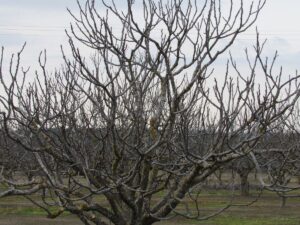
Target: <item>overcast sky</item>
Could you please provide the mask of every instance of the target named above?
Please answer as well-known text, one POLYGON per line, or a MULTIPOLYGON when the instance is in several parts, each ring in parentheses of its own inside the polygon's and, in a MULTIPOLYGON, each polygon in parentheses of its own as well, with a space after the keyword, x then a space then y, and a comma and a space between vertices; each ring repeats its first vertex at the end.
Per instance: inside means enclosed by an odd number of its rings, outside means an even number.
MULTIPOLYGON (((48 61, 51 67, 60 63, 60 44, 66 43, 64 29, 68 27, 71 19, 66 10, 66 8, 76 9, 76 0, 0 0, 0 46, 4 46, 8 54, 17 51, 21 47, 24 42, 27 42, 26 50, 23 56, 23 63, 30 66, 36 62, 39 52, 46 48, 48 53, 48 61)), ((300 1, 296 0, 268 0, 266 5, 256 25, 263 36, 269 39, 267 51, 271 52, 275 49, 279 49, 280 61, 286 68, 291 69, 300 68, 300 28, 298 24, 300 20, 300 1)), ((254 43, 255 35, 254 31, 251 31, 241 36, 235 46, 235 51, 254 43)), ((117 0, 116 4, 124 3, 124 0, 117 0)))

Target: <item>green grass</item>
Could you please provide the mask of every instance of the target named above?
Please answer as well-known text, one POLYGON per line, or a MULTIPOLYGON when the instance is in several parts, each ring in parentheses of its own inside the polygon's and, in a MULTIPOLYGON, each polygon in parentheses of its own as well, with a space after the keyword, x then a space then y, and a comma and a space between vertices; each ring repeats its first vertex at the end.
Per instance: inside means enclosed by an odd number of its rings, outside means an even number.
MULTIPOLYGON (((300 202, 300 198, 288 199, 286 208, 280 209, 280 199, 276 194, 269 192, 264 192, 259 201, 248 207, 239 207, 235 206, 230 208, 220 215, 209 220, 199 221, 186 220, 177 216, 174 220, 157 223, 159 225, 172 225, 170 224, 187 225, 195 224, 204 225, 300 225, 300 213, 299 215, 300 202)), ((46 217, 47 213, 43 210, 34 206, 27 200, 21 197, 9 197, 7 198, 0 199, 0 217, 5 218, 11 216, 21 219, 23 216, 28 217, 37 218, 46 217)), ((228 202, 233 192, 224 190, 208 190, 202 192, 199 199, 200 213, 204 216, 217 211, 228 203, 228 202)), ((249 203, 254 199, 257 193, 252 191, 253 197, 240 197, 238 192, 235 192, 235 203, 249 203)), ((95 198, 99 203, 105 201, 102 195, 95 198)), ((163 193, 159 193, 154 200, 157 201, 163 196, 163 193)), ((185 209, 184 204, 178 206, 178 210, 181 211, 185 209)), ((194 203, 188 200, 191 209, 193 210, 194 203)), ((34 200, 39 200, 39 196, 34 196, 34 200)), ((52 208, 51 211, 55 212, 58 208, 52 208)), ((69 213, 64 213, 64 215, 69 215, 69 213)))
POLYGON ((47 213, 43 210, 39 208, 33 207, 12 207, 8 206, 10 207, 0 207, 0 215, 2 216, 7 215, 11 215, 28 216, 47 216, 47 213))
POLYGON ((220 216, 207 221, 195 222, 191 222, 191 224, 195 224, 216 225, 298 225, 300 220, 299 218, 292 218, 270 217, 266 218, 256 217, 249 217, 229 216, 220 216))
MULTIPOLYGON (((0 216, 6 216, 10 215, 21 216, 42 216, 46 217, 48 215, 46 211, 41 208, 38 207, 29 202, 30 201, 26 199, 21 197, 15 196, 11 197, 9 197, 1 199, 0 200, 0 216)), ((53 213, 57 212, 58 208, 56 207, 51 207, 47 209, 53 213)), ((66 212, 65 212, 62 214, 70 214, 66 212)))
MULTIPOLYGON (((167 225, 176 224, 185 225, 189 224, 210 225, 300 225, 300 219, 299 211, 300 205, 300 198, 294 198, 288 199, 286 207, 281 208, 281 200, 274 192, 263 192, 262 196, 255 202, 249 206, 233 206, 221 214, 208 220, 198 221, 186 220, 178 217, 175 221, 178 223, 166 222, 161 224, 167 225)), ((232 192, 224 190, 209 190, 203 192, 200 197, 200 214, 204 217, 219 210, 227 204, 231 196, 232 192)), ((248 204, 254 200, 259 192, 253 190, 252 196, 246 197, 239 196, 239 192, 234 192, 234 203, 241 204, 248 204)), ((179 208, 180 211, 185 208, 181 205, 179 208)), ((194 204, 190 204, 191 207, 194 204)))

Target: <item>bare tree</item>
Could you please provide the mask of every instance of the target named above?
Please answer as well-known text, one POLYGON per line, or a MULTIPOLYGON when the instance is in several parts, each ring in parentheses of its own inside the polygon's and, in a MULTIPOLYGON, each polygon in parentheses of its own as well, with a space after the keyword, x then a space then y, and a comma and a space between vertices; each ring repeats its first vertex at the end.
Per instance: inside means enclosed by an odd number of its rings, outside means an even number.
POLYGON ((260 161, 259 165, 265 172, 269 181, 268 189, 276 192, 281 199, 282 199, 281 206, 284 207, 288 198, 299 198, 300 196, 296 191, 300 189, 299 180, 300 168, 299 153, 299 142, 300 138, 299 133, 299 104, 295 104, 293 111, 289 118, 283 121, 277 129, 272 133, 265 137, 265 141, 266 145, 264 146, 263 150, 259 151, 260 155, 259 160, 256 156, 254 162, 260 161))
MULTIPOLYGON (((221 80, 213 75, 214 62, 232 46, 238 36, 254 24, 266 1, 261 0, 245 6, 242 1, 238 4, 228 1, 228 8, 224 8, 220 2, 215 0, 201 1, 144 1, 139 4, 128 0, 126 9, 120 10, 116 4, 103 2, 99 7, 94 0, 87 0, 84 5, 79 5, 79 15, 72 14, 74 22, 68 35, 72 54, 71 60, 63 53, 64 65, 51 74, 46 70, 46 54, 40 54, 40 69, 33 83, 27 85, 25 81, 30 72, 20 67, 21 50, 12 60, 9 72, 3 71, 3 48, 0 63, 0 75, 3 92, 1 96, 1 126, 3 138, 29 154, 30 158, 24 157, 22 165, 31 164, 9 177, 1 173, 1 182, 9 186, 0 196, 20 195, 25 196, 48 213, 50 218, 54 218, 67 211, 78 216, 84 224, 106 225, 109 221, 117 225, 147 225, 179 215, 189 219, 205 219, 218 213, 203 216, 200 212, 197 191, 210 175, 234 160, 251 154, 258 143, 267 132, 289 115, 299 95, 298 73, 285 81, 281 72, 274 72, 275 57, 269 60, 262 57, 263 46, 258 39, 253 49, 253 57, 246 51, 246 59, 249 65, 248 74, 240 71, 234 59, 230 57, 221 80), (83 47, 93 51, 92 57, 84 57, 80 52, 83 47), (42 203, 31 198, 35 194, 41 195, 42 203), (57 206, 57 212, 50 211, 49 206, 57 206), (256 84, 256 75, 265 83, 256 84), (112 21, 119 24, 118 28, 111 26, 112 21), (38 173, 28 173, 38 167, 38 173)), ((7 170, 4 164, 2 171, 7 170)))

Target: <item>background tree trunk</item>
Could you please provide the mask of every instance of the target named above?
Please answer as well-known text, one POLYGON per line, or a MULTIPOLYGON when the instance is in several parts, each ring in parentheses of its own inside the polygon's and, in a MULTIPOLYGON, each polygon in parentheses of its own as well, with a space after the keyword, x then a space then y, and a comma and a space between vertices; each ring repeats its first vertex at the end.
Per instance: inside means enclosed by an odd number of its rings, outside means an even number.
POLYGON ((248 179, 249 172, 247 171, 241 171, 240 173, 239 171, 240 181, 240 187, 241 195, 244 196, 249 196, 250 194, 250 185, 248 179))

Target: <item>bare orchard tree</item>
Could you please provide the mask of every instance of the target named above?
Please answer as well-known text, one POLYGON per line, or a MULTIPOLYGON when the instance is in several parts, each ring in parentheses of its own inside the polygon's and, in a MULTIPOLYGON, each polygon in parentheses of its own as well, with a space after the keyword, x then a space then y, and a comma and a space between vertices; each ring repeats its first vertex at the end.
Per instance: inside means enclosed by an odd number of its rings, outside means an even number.
POLYGON ((292 198, 299 198, 300 196, 297 191, 300 189, 299 176, 300 178, 300 157, 299 144, 300 140, 299 125, 299 118, 300 114, 299 107, 298 102, 294 107, 293 111, 289 118, 283 121, 279 127, 274 131, 277 132, 266 136, 265 139, 268 140, 268 146, 264 146, 264 148, 257 152, 260 152, 260 157, 255 157, 254 162, 260 161, 259 168, 265 171, 268 179, 269 184, 267 188, 276 192, 281 199, 282 199, 281 206, 284 207, 287 199, 292 198))
POLYGON ((3 50, 1 57, 1 119, 2 139, 8 140, 4 146, 15 145, 29 154, 20 165, 25 166, 11 176, 5 176, 6 165, 2 165, 1 182, 8 187, 0 196, 23 195, 46 211, 51 219, 66 211, 76 215, 85 224, 148 225, 179 215, 189 219, 202 219, 213 216, 201 214, 197 191, 210 175, 234 160, 250 154, 260 140, 273 125, 289 115, 299 95, 298 74, 286 80, 282 77, 282 72, 274 73, 274 60, 268 61, 262 57, 263 46, 258 39, 252 55, 246 51, 246 58, 249 64, 248 75, 240 71, 233 58, 229 58, 224 74, 214 78, 212 74, 214 62, 232 46, 238 36, 249 28, 256 20, 265 2, 259 1, 246 5, 229 2, 225 9, 219 1, 144 1, 139 4, 128 0, 126 9, 121 10, 113 3, 102 2, 101 6, 89 0, 83 5, 79 5, 79 15, 73 15, 74 22, 68 35, 72 54, 71 60, 64 53, 64 66, 52 73, 46 72, 46 57, 43 53, 40 58, 40 69, 34 82, 26 85, 27 70, 20 70, 20 52, 12 59, 9 72, 3 70, 3 50), (83 56, 80 49, 91 49, 94 55, 89 58, 83 56), (32 195, 40 195, 42 201, 35 201, 32 195), (261 86, 256 84, 256 76, 260 76, 261 86), (30 167, 34 172, 29 174, 30 167))

